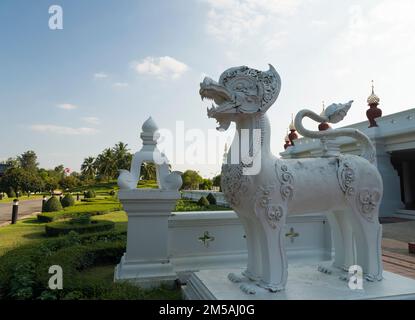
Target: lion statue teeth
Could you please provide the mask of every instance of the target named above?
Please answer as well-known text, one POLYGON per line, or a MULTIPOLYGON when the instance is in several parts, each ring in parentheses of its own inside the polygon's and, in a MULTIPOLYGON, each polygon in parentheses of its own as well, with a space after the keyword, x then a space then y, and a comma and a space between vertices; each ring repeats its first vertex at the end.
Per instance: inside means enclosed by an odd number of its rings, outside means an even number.
MULTIPOLYGON (((218 82, 206 77, 200 85, 200 95, 202 99, 212 99, 212 106, 207 111, 208 117, 216 120, 220 131, 227 130, 233 121, 236 126, 235 137, 222 168, 222 191, 243 224, 246 233, 248 253, 247 269, 240 275, 230 274, 229 281, 237 282, 246 281, 241 284, 241 290, 250 294, 256 293, 252 285, 274 292, 278 292, 284 289, 287 281, 288 269, 285 247, 284 228, 287 216, 319 212, 326 213, 333 232, 333 241, 335 253, 332 269, 337 272, 343 272, 353 265, 361 265, 366 279, 375 280, 382 280, 381 242, 382 228, 378 220, 378 213, 383 191, 382 179, 375 165, 375 150, 369 138, 359 131, 351 128, 336 129, 319 132, 306 130, 302 124, 302 118, 308 117, 318 122, 337 123, 345 117, 353 101, 330 105, 321 116, 310 110, 301 110, 296 116, 295 125, 298 132, 304 136, 321 139, 349 136, 359 141, 363 151, 360 156, 343 154, 318 158, 279 159, 270 152, 270 126, 266 112, 277 99, 281 88, 281 78, 272 65, 264 72, 244 66, 231 68, 223 72, 218 82)), ((328 276, 333 273, 331 269, 320 268, 328 276)))

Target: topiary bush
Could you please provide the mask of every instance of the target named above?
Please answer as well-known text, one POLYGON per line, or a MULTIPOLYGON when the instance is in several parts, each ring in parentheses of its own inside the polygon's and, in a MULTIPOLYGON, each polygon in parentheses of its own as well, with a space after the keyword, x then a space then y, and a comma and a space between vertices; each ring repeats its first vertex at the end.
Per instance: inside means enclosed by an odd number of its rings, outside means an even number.
POLYGON ((53 196, 48 199, 43 208, 43 211, 46 212, 53 212, 63 210, 63 208, 60 201, 59 200, 56 196, 53 196))
POLYGON ((73 206, 75 204, 75 200, 73 196, 70 194, 66 194, 62 199, 61 201, 62 207, 66 207, 73 206))
POLYGON ((84 192, 84 197, 88 199, 95 198, 96 196, 96 194, 94 190, 88 190, 84 192))
POLYGON ((217 203, 216 199, 212 193, 209 193, 206 198, 208 200, 209 204, 214 205, 218 204, 217 203))
POLYGON ((99 220, 90 220, 88 215, 88 218, 83 217, 79 218, 69 221, 64 221, 52 222, 45 225, 45 229, 46 235, 51 237, 56 236, 68 234, 72 231, 74 231, 80 234, 89 233, 99 232, 113 230, 115 225, 113 221, 99 220), (85 221, 80 221, 82 219, 85 221))
POLYGON ((209 206, 209 202, 206 197, 202 196, 198 201, 198 203, 197 201, 198 205, 205 207, 208 207, 209 206))

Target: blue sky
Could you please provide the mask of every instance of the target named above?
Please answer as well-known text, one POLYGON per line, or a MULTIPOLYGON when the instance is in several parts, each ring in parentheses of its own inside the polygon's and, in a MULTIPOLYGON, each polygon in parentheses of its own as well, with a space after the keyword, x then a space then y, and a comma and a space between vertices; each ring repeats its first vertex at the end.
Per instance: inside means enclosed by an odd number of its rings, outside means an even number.
MULTIPOLYGON (((108 0, 68 1, 46 0, 1 0, 0 5, 0 160, 32 148, 38 155, 41 166, 50 167, 62 164, 77 171, 84 157, 96 154, 119 141, 127 142, 134 152, 140 147, 139 135, 141 124, 151 114, 161 128, 174 129, 176 120, 183 121, 186 129, 199 128, 206 131, 215 127, 215 122, 206 116, 206 105, 198 95, 199 83, 206 74, 215 79, 228 67, 244 65, 265 70, 270 62, 282 76, 282 91, 276 103, 268 112, 272 127, 272 151, 276 154, 282 151, 283 138, 292 114, 305 107, 320 111, 322 99, 328 103, 356 100, 343 125, 365 120, 366 99, 370 92, 370 80, 375 79, 375 91, 380 97, 384 115, 413 107, 412 85, 415 68, 415 42, 413 38, 415 2, 411 0, 347 1, 317 0, 176 0, 168 1, 108 0), (62 5, 64 30, 50 30, 48 8, 52 5, 62 5)), ((205 175, 212 175, 219 171, 220 164, 206 165, 187 164, 176 166, 178 170, 193 168, 205 175)), ((207 152, 223 152, 208 148, 207 152)))

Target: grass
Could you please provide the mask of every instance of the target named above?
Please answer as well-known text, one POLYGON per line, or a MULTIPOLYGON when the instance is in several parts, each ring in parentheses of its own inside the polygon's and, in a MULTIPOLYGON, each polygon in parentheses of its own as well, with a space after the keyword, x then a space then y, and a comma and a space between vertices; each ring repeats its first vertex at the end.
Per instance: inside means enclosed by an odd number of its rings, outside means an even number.
POLYGON ((0 228, 0 256, 4 254, 7 251, 25 244, 38 240, 45 239, 44 227, 45 223, 38 222, 36 218, 29 218, 22 220, 18 221, 16 225, 8 225, 0 228))
MULTIPOLYGON (((32 195, 28 197, 26 196, 21 196, 17 199, 19 199, 19 201, 32 200, 42 199, 43 197, 43 195, 32 195)), ((15 198, 8 198, 0 200, 0 204, 3 203, 9 203, 14 202, 12 201, 18 197, 14 197, 15 198)))

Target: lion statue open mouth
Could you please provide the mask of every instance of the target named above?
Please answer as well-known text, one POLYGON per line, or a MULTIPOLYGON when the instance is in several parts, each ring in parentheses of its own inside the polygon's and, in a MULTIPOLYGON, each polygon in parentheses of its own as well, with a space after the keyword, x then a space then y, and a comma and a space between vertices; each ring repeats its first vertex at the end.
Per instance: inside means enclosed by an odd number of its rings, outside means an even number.
MULTIPOLYGON (((382 280, 381 244, 381 226, 378 221, 378 213, 383 191, 382 179, 375 165, 375 150, 369 138, 358 130, 347 128, 316 132, 305 129, 302 124, 302 118, 307 117, 319 122, 337 123, 345 117, 353 101, 330 105, 322 116, 310 110, 301 110, 296 116, 295 125, 298 132, 304 136, 320 139, 348 136, 358 140, 362 148, 361 156, 343 154, 318 158, 286 159, 279 159, 270 152, 270 126, 266 112, 276 100, 281 88, 281 80, 276 70, 270 64, 269 71, 263 72, 244 66, 231 68, 223 72, 218 82, 206 77, 200 85, 200 98, 212 100, 212 107, 207 110, 208 117, 216 119, 219 125, 217 130, 227 130, 233 121, 236 125, 235 138, 231 148, 242 150, 243 144, 247 142, 251 162, 257 165, 257 171, 249 173, 243 154, 236 163, 232 157, 233 152, 229 149, 227 161, 222 166, 221 184, 225 196, 243 224, 247 236, 248 261, 246 270, 240 275, 230 274, 229 279, 235 282, 241 282, 241 289, 248 293, 255 293, 259 286, 273 292, 284 290, 287 280, 288 270, 284 244, 284 227, 287 215, 292 215, 322 212, 326 213, 332 229, 335 252, 333 271, 342 273, 352 265, 360 265, 367 280, 382 280), (243 131, 248 131, 248 142, 240 139, 243 131), (255 131, 260 131, 260 139, 253 139, 255 131)), ((319 268, 320 271, 327 272, 327 268, 319 268)))

